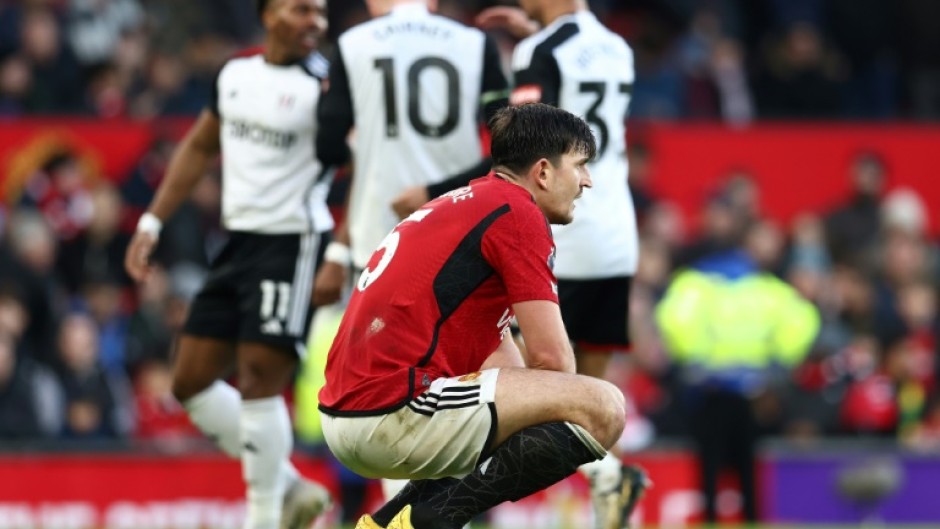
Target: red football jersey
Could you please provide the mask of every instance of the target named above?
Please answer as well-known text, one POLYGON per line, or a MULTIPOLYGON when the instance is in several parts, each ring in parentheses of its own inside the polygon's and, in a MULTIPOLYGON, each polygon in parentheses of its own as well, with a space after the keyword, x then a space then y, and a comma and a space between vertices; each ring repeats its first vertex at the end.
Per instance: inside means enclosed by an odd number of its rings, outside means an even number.
POLYGON ((553 273, 554 246, 548 221, 527 190, 491 174, 434 200, 401 222, 382 242, 359 279, 328 356, 326 368, 326 384, 319 394, 321 410, 334 415, 357 415, 385 413, 398 408, 426 389, 435 378, 456 376, 474 372, 499 345, 512 317, 511 304, 532 300, 548 300, 558 303, 556 280, 553 273))

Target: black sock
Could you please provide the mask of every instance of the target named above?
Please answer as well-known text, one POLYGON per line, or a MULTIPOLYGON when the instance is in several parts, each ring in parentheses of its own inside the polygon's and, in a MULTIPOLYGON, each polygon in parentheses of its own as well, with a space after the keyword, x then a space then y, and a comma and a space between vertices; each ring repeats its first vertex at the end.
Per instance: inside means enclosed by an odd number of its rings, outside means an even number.
POLYGON ((412 523, 416 529, 436 529, 440 527, 460 528, 476 516, 505 501, 515 501, 552 485, 574 473, 581 464, 603 458, 603 449, 592 439, 584 439, 589 434, 564 422, 555 422, 526 428, 511 436, 470 474, 426 501, 413 506, 412 523))
POLYGON ((432 497, 446 488, 453 485, 459 480, 449 477, 435 480, 424 480, 410 481, 396 496, 392 498, 372 516, 373 520, 382 527, 387 526, 392 519, 404 506, 409 504, 413 505, 429 501, 432 497))

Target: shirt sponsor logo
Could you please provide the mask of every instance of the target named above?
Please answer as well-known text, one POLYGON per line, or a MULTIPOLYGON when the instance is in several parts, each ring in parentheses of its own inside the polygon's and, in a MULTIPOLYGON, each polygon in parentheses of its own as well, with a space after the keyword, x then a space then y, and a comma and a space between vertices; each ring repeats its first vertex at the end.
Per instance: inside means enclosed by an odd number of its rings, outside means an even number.
POLYGON ((530 103, 540 102, 542 98, 542 90, 541 86, 533 84, 523 85, 515 88, 510 95, 510 104, 515 105, 530 103))
POLYGON ((230 136, 236 139, 246 140, 253 143, 285 150, 289 149, 296 143, 296 134, 293 132, 280 131, 257 124, 239 120, 227 122, 227 126, 230 136))

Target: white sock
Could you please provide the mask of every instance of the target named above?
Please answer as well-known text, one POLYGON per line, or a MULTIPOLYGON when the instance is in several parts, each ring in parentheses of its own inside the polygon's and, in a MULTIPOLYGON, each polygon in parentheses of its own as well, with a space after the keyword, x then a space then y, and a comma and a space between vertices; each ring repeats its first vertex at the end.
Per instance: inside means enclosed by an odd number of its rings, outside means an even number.
MULTIPOLYGON (((183 405, 193 423, 224 452, 234 458, 241 458, 240 423, 239 418, 241 414, 241 395, 235 388, 223 381, 218 380, 203 391, 187 400, 183 405)), ((286 483, 291 483, 299 478, 299 473, 288 459, 282 466, 283 478, 286 483)))
POLYGON ((223 381, 217 380, 206 389, 189 399, 183 404, 192 422, 224 452, 230 456, 236 458, 240 457, 241 451, 239 419, 241 408, 241 397, 237 390, 223 381))
POLYGON ((275 529, 279 528, 284 494, 289 483, 285 478, 283 469, 291 454, 293 440, 290 417, 286 404, 281 396, 242 401, 240 421, 241 428, 242 454, 242 469, 247 488, 247 506, 246 529, 275 529))
POLYGON ((614 489, 619 482, 621 477, 621 468, 622 464, 619 458, 609 451, 608 451, 605 457, 601 459, 581 465, 578 470, 583 475, 589 480, 592 492, 606 492, 614 489))

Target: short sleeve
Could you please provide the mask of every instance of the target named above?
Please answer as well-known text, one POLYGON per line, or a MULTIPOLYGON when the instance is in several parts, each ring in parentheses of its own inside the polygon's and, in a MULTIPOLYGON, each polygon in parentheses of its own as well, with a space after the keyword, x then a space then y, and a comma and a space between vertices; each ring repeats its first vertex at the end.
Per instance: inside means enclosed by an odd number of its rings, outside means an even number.
POLYGON ((483 240, 483 255, 501 278, 507 291, 510 303, 537 300, 547 300, 558 303, 557 282, 552 269, 554 264, 555 250, 550 228, 544 216, 536 206, 516 203, 512 208, 509 214, 502 216, 486 233, 483 240))

